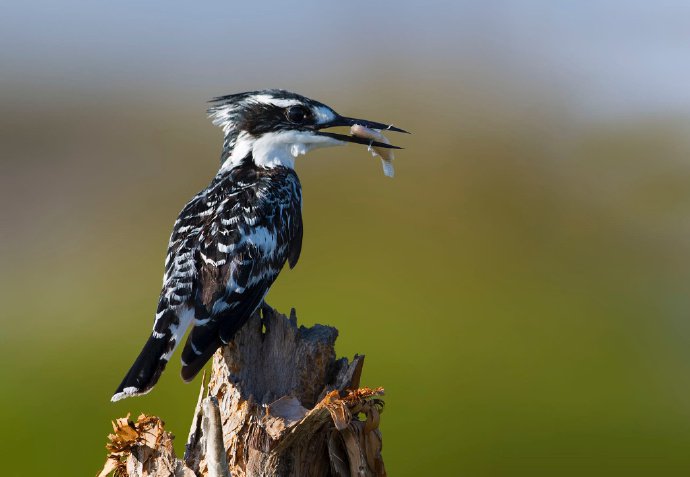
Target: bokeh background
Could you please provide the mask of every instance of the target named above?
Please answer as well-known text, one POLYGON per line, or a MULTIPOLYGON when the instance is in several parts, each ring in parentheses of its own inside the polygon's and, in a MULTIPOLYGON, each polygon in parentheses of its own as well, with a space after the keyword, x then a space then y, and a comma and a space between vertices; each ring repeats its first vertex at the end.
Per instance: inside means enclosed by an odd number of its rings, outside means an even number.
POLYGON ((182 451, 199 384, 183 385, 175 358, 153 393, 112 405, 108 400, 145 340, 152 324, 169 230, 184 202, 207 184, 217 169, 222 134, 205 117, 206 100, 216 95, 268 87, 288 88, 325 102, 345 114, 394 123, 415 133, 392 138, 406 149, 398 154, 394 181, 383 176, 380 163, 359 146, 317 151, 297 162, 304 189, 305 240, 299 267, 281 275, 268 299, 283 312, 295 306, 301 324, 326 323, 340 328, 339 355, 367 354, 363 384, 385 386, 387 406, 382 418, 385 462, 390 475, 534 476, 539 475, 687 475, 690 470, 690 110, 690 5, 686 2, 599 1, 305 2, 70 2, 4 2, 0 8, 0 401, 3 429, 0 433, 4 475, 95 475, 103 460, 111 419, 140 411, 163 417, 182 451))

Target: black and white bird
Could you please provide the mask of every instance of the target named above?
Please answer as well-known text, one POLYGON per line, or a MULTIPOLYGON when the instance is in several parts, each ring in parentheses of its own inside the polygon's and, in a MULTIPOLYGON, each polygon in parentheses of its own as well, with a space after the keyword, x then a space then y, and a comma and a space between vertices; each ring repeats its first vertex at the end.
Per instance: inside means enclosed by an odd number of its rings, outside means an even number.
POLYGON ((229 342, 261 303, 286 261, 294 268, 300 255, 303 231, 301 211, 302 199, 300 182, 294 170, 295 158, 317 148, 340 145, 351 142, 383 148, 397 148, 371 139, 324 131, 330 127, 359 125, 369 128, 405 132, 398 128, 380 123, 341 116, 324 104, 284 90, 264 90, 220 97, 213 100, 209 112, 214 124, 223 128, 224 138, 220 169, 207 188, 196 194, 183 209, 174 225, 168 248, 162 287, 152 332, 141 352, 113 396, 112 401, 147 393, 153 388, 188 328, 192 327, 181 355, 183 380, 191 381, 219 347, 229 342))

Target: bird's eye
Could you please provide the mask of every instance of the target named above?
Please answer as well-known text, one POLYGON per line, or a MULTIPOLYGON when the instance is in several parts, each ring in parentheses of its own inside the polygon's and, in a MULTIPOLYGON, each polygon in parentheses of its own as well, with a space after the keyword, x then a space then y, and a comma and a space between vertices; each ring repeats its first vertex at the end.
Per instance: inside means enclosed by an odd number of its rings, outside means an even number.
POLYGON ((300 124, 304 122, 307 118, 309 114, 308 110, 302 106, 290 106, 286 111, 286 116, 289 121, 293 123, 300 124))

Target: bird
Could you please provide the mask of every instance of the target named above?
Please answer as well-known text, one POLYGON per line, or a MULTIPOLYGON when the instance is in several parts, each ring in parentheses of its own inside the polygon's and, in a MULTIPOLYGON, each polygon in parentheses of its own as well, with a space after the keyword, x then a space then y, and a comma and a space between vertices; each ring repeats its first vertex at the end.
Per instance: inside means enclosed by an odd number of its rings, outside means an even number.
POLYGON ((154 387, 186 332, 191 328, 181 355, 181 377, 187 383, 194 378, 218 348, 230 342, 235 334, 261 305, 272 284, 286 263, 293 269, 300 257, 303 233, 301 183, 295 171, 295 159, 314 149, 356 143, 378 148, 401 148, 368 138, 324 130, 334 127, 359 125, 371 129, 408 132, 388 124, 342 116, 325 104, 285 90, 267 89, 217 97, 211 100, 208 114, 214 125, 219 126, 224 134, 219 170, 208 186, 193 197, 183 208, 174 224, 167 251, 163 281, 152 331, 140 353, 112 397, 112 402, 148 393, 154 387))

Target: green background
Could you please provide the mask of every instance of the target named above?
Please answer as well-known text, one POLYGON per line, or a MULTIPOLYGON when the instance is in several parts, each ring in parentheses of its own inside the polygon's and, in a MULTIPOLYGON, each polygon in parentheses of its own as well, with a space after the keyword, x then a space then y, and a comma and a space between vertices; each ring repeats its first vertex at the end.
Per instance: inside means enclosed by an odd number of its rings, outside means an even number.
MULTIPOLYGON (((690 179, 687 104, 663 96, 687 87, 682 75, 664 88, 645 83, 643 70, 622 70, 590 91, 574 87, 590 75, 575 57, 531 63, 510 48, 524 40, 528 52, 530 28, 512 33, 489 21, 500 14, 489 9, 477 29, 488 29, 483 42, 457 38, 453 24, 475 11, 464 3, 454 9, 435 3, 418 10, 423 20, 416 30, 414 3, 368 15, 364 4, 337 12, 312 5, 287 11, 264 31, 260 18, 270 7, 241 11, 241 20, 268 34, 252 41, 225 31, 221 44, 260 45, 249 52, 212 56, 217 31, 199 36, 206 20, 175 3, 166 11, 119 11, 107 21, 96 8, 75 4, 62 13, 71 23, 58 30, 54 57, 50 39, 20 42, 4 53, 9 80, 2 84, 0 206, 2 220, 0 290, 0 370, 4 475, 95 475, 106 456, 104 446, 112 418, 143 412, 162 416, 182 451, 200 382, 183 384, 175 357, 152 394, 114 404, 108 400, 147 337, 153 319, 170 228, 183 203, 207 184, 217 168, 222 134, 204 118, 204 100, 214 95, 264 87, 284 87, 323 101, 345 115, 392 122, 414 133, 389 137, 406 149, 397 153, 395 179, 384 178, 379 161, 357 146, 316 151, 296 161, 304 192, 305 237, 299 266, 283 272, 268 296, 268 303, 286 313, 295 306, 301 324, 325 323, 339 328, 338 355, 366 354, 363 385, 385 387, 384 458, 389 475, 686 475, 690 470, 689 247, 690 179), (327 51, 314 45, 314 21, 332 34, 327 51), (179 36, 193 46, 174 52, 154 35, 179 36), (639 90, 654 107, 627 94, 610 103, 609 89, 639 90), (563 66, 573 82, 555 81, 548 71, 563 66), (136 48, 163 52, 148 66, 136 48), (309 38, 277 47, 285 30, 289 39, 309 38), (105 32, 82 26, 98 18, 105 32), (178 54, 180 64, 165 63, 178 54)), ((575 15, 582 41, 596 29, 582 10, 565 4, 531 20, 538 25, 575 15)), ((639 50, 661 69, 679 52, 661 44, 658 51, 639 50)), ((636 51, 608 51, 582 50, 625 63, 636 51)), ((55 12, 46 6, 13 14, 43 21, 55 12)), ((630 29, 640 45, 654 44, 653 36, 630 29)), ((218 3, 208 17, 234 18, 218 3)), ((508 13, 524 20, 524 11, 517 6, 508 13)), ((645 27, 646 12, 632 9, 645 27)))

